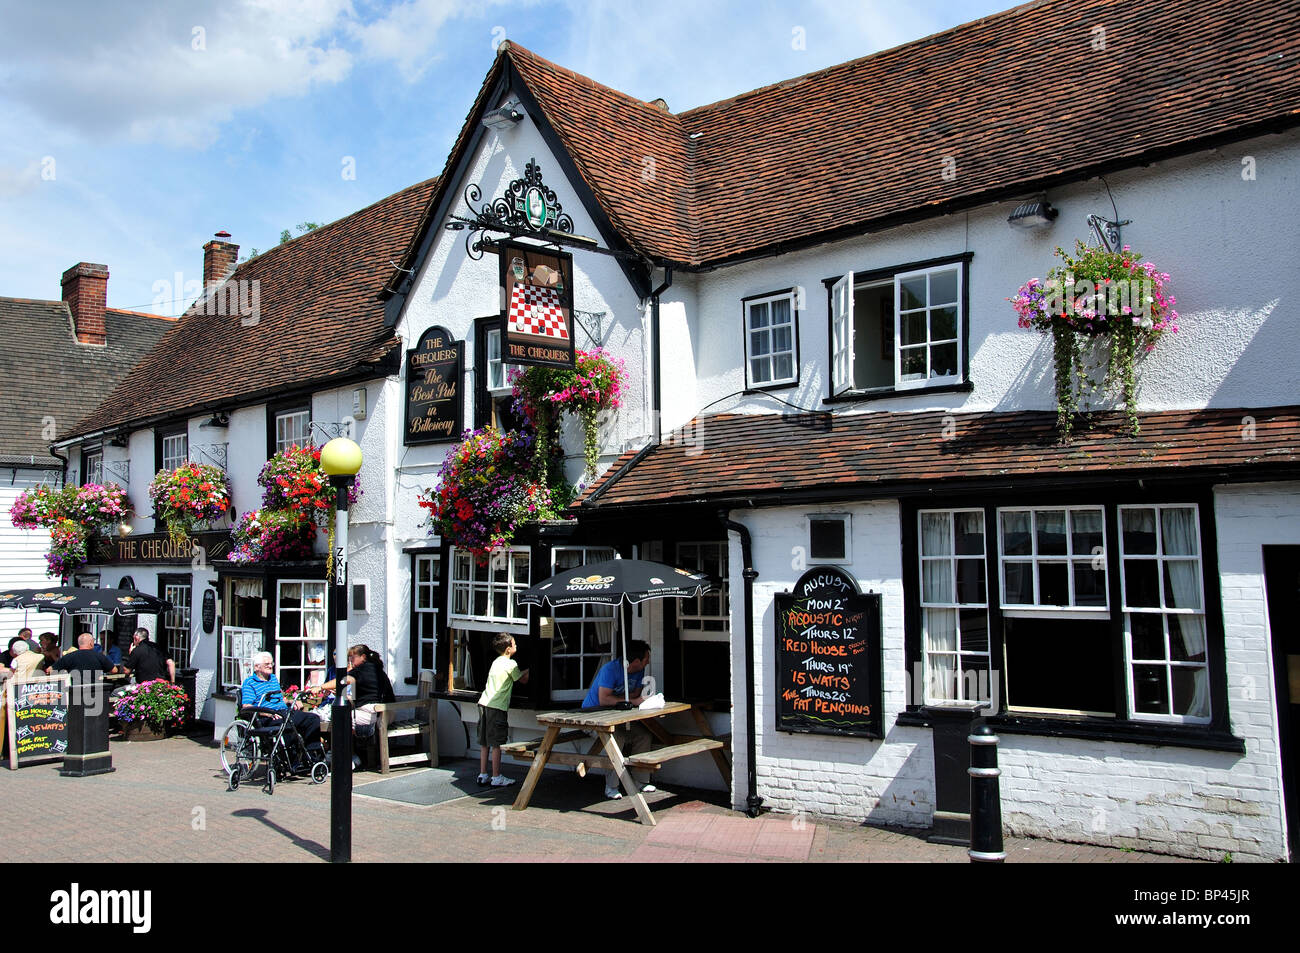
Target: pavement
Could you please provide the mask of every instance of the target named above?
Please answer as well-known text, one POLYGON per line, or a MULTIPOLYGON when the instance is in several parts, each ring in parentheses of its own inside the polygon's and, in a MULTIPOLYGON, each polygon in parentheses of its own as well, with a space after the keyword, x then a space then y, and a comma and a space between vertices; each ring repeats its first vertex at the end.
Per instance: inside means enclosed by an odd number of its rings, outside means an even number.
MULTIPOLYGON (((969 863, 965 848, 927 843, 924 831, 876 827, 817 817, 764 814, 755 820, 729 809, 724 793, 681 788, 646 795, 658 824, 652 828, 639 823, 629 802, 604 800, 602 777, 578 778, 574 772, 547 772, 526 812, 510 810, 519 787, 480 788, 473 782, 477 761, 396 770, 388 779, 403 778, 397 786, 372 771, 354 774, 352 862, 659 862, 663 863, 880 862, 969 863), (440 803, 412 803, 411 791, 421 788, 423 775, 433 784, 456 786, 440 803)), ((57 763, 30 765, 15 771, 0 767, 0 804, 30 804, 40 824, 5 824, 3 861, 76 864, 246 861, 313 864, 329 860, 331 784, 315 785, 306 780, 282 781, 269 797, 256 782, 228 792, 215 743, 198 738, 176 737, 154 742, 112 742, 114 773, 84 778, 61 777, 57 763)), ((1181 859, 1135 851, 1010 837, 1005 844, 1009 863, 1165 863, 1181 859)), ((522 781, 524 768, 511 766, 506 773, 522 781)))

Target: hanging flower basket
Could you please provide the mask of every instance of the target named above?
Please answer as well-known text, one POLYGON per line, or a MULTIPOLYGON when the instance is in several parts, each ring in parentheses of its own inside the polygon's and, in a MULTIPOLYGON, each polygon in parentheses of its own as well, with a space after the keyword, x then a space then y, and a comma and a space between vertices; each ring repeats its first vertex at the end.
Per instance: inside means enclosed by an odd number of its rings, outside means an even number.
POLYGON ((1132 434, 1138 434, 1136 363, 1141 355, 1153 350, 1163 334, 1177 332, 1176 300, 1166 289, 1171 278, 1126 246, 1117 253, 1078 242, 1073 255, 1058 247, 1055 254, 1062 262, 1050 271, 1046 280, 1030 279, 1010 301, 1017 312, 1019 327, 1052 335, 1059 430, 1063 440, 1068 442, 1080 403, 1096 389, 1095 372, 1104 368, 1103 389, 1123 399, 1132 434))
POLYGON ((51 546, 47 556, 47 575, 57 578, 71 574, 87 562, 91 536, 106 534, 130 513, 130 505, 124 489, 115 484, 87 484, 80 487, 69 485, 57 490, 49 487, 40 487, 32 491, 19 493, 9 511, 12 524, 17 528, 29 530, 44 528, 50 532, 51 546))
POLYGON ((165 525, 172 540, 181 544, 185 543, 201 524, 210 524, 223 518, 231 506, 231 497, 226 475, 219 467, 191 462, 172 470, 162 470, 157 473, 148 491, 157 518, 165 525))
POLYGON ((232 534, 232 549, 228 558, 232 563, 244 563, 274 561, 300 561, 312 558, 316 527, 314 523, 297 510, 265 508, 243 514, 232 534))
MULTIPOLYGON (((295 511, 318 526, 328 526, 334 515, 336 493, 320 463, 322 447, 311 445, 303 446, 293 445, 274 456, 265 464, 258 476, 258 482, 263 488, 263 509, 295 511)), ((349 503, 355 503, 363 493, 358 482, 355 478, 349 491, 349 503)))
POLYGON ((534 441, 530 436, 514 432, 503 434, 490 426, 479 430, 465 433, 462 443, 451 449, 440 470, 440 484, 419 496, 419 505, 429 511, 433 531, 484 560, 492 549, 509 546, 519 526, 526 522, 557 517, 558 510, 549 487, 535 479, 533 464, 534 441))
POLYGON ((550 471, 560 416, 565 413, 578 416, 583 428, 585 473, 593 479, 599 460, 599 413, 620 407, 625 374, 623 359, 611 359, 599 347, 591 351, 577 350, 573 369, 532 366, 522 370, 513 367, 509 373, 518 412, 522 413, 537 434, 538 476, 552 484, 550 471))

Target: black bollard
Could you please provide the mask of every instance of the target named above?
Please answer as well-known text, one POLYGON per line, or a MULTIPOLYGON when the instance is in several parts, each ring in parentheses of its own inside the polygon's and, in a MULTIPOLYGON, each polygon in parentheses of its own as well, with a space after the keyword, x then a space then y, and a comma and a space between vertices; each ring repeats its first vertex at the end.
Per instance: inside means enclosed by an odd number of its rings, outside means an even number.
POLYGON ((1003 846, 999 783, 1000 771, 997 765, 997 750, 998 738, 988 724, 982 723, 973 728, 968 738, 970 746, 970 790, 971 820, 969 857, 971 862, 1000 863, 1005 861, 1006 855, 1003 846))
POLYGON ((69 688, 69 704, 65 726, 67 745, 59 775, 67 777, 82 777, 114 772, 109 745, 109 720, 111 705, 108 688, 102 681, 78 682, 75 678, 69 688))

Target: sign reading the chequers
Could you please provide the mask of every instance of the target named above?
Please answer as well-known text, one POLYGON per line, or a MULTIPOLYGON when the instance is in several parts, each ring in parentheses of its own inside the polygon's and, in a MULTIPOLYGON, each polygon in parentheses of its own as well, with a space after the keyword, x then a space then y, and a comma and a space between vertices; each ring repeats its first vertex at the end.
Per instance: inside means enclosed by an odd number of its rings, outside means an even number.
POLYGON ((462 390, 464 341, 455 341, 447 330, 435 326, 424 332, 415 347, 406 352, 406 409, 404 439, 405 445, 458 441, 463 427, 463 409, 462 390))
POLYGON ((572 312, 572 255, 521 243, 502 241, 493 245, 499 256, 502 317, 503 360, 508 363, 550 366, 570 368, 574 365, 575 353, 572 312))
POLYGON ((881 596, 875 593, 860 594, 855 580, 841 568, 827 566, 810 569, 799 579, 792 592, 777 594, 774 599, 776 640, 776 728, 780 731, 837 734, 883 739, 881 615, 881 596))

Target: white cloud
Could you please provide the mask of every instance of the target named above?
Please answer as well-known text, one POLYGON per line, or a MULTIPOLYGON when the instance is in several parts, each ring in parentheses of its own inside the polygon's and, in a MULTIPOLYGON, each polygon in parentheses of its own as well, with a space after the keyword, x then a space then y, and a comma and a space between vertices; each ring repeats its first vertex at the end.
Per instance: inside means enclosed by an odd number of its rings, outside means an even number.
POLYGON ((214 142, 220 126, 238 112, 278 98, 295 97, 345 81, 359 59, 393 63, 408 82, 418 79, 435 59, 432 52, 448 19, 482 10, 483 3, 468 5, 450 0, 413 0, 373 8, 347 0, 213 0, 182 4, 167 0, 137 0, 131 3, 105 4, 100 0, 68 0, 58 3, 28 3, 7 12, 5 28, 0 34, 0 99, 22 107, 40 123, 69 130, 86 139, 114 138, 202 147, 214 142))

